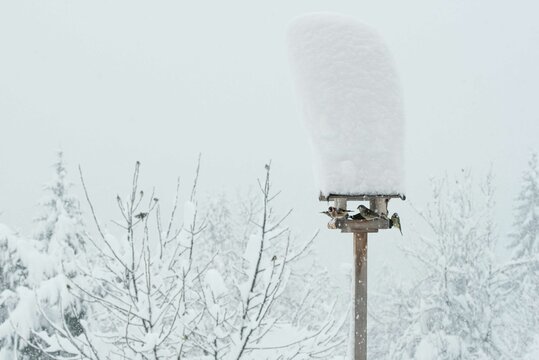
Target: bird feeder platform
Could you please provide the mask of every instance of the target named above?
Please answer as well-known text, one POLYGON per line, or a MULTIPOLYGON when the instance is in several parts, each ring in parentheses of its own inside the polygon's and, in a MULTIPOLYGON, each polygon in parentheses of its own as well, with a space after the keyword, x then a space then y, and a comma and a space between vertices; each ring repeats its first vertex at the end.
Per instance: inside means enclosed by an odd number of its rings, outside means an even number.
POLYGON ((382 229, 390 229, 390 220, 386 218, 379 218, 381 219, 367 220, 339 219, 334 219, 328 223, 328 229, 340 229, 342 233, 375 233, 382 229))
POLYGON ((387 195, 383 194, 330 194, 326 196, 320 192, 319 201, 333 201, 335 208, 347 210, 347 202, 352 201, 369 201, 369 208, 380 216, 380 218, 374 219, 363 219, 341 218, 332 219, 328 224, 328 229, 338 229, 345 233, 373 233, 377 232, 381 229, 387 229, 391 228, 391 222, 388 216, 388 206, 389 200, 393 198, 406 199, 405 194, 391 194, 387 195))

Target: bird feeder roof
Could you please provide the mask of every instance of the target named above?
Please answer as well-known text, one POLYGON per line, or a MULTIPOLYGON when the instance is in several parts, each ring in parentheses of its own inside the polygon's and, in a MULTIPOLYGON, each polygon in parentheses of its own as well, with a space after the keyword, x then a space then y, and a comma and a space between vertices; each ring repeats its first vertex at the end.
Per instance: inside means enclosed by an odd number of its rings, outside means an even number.
POLYGON ((310 135, 316 176, 321 193, 325 198, 334 194, 354 196, 361 194, 400 196, 404 192, 403 177, 403 140, 404 120, 398 79, 389 51, 376 31, 350 17, 336 14, 316 13, 297 17, 290 26, 288 35, 290 59, 301 104, 306 127, 310 135))

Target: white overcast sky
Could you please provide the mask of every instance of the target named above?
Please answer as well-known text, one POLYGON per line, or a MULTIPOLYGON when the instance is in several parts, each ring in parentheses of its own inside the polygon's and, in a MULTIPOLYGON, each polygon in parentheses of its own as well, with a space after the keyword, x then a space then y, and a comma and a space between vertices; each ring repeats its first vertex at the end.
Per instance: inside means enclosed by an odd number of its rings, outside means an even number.
MULTIPOLYGON (((296 209, 292 218, 295 231, 311 233, 327 221, 317 213, 326 205, 317 203, 317 191, 312 174, 309 147, 294 91, 286 53, 286 26, 293 17, 310 11, 331 11, 351 15, 379 30, 393 53, 401 79, 406 113, 406 159, 408 198, 419 207, 428 197, 428 178, 472 167, 479 175, 492 165, 496 174, 500 208, 509 211, 530 151, 539 150, 539 40, 538 3, 534 1, 455 1, 435 0, 413 1, 302 0, 286 1, 38 1, 0 1, 0 221, 26 232, 35 214, 43 183, 50 179, 56 149, 63 148, 73 181, 77 184, 76 165, 81 164, 98 210, 105 220, 114 216, 114 195, 127 191, 134 161, 141 160, 144 184, 156 186, 161 194, 171 198, 177 174, 190 182, 198 152, 203 152, 201 191, 213 193, 224 191, 232 195, 255 183, 268 159, 273 159, 275 186, 283 189, 281 205, 296 209)), ((328 265, 347 260, 351 244, 349 239, 324 229, 317 245, 328 265)), ((372 250, 381 256, 398 237, 393 233, 378 239, 372 250)), ((393 204, 393 208, 406 213, 406 204, 393 204)), ((507 211, 498 216, 507 221, 507 211)))

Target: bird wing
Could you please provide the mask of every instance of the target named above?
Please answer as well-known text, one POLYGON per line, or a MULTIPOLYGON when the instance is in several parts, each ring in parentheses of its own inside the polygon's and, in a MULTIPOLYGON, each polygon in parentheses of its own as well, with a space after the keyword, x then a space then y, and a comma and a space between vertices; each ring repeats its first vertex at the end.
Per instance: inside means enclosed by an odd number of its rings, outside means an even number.
POLYGON ((358 208, 359 211, 362 216, 368 219, 373 219, 382 217, 379 214, 363 205, 360 205, 358 208))

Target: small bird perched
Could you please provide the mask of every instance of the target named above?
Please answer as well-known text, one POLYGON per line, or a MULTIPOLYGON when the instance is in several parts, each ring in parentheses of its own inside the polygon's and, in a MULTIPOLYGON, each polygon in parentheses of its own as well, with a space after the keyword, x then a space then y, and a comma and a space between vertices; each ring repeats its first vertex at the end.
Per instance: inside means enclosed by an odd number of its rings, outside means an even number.
POLYGON ((359 213, 353 215, 352 214, 351 219, 356 220, 367 220, 359 213))
POLYGON ((320 212, 325 214, 333 219, 339 219, 346 218, 348 217, 348 213, 352 211, 350 210, 342 209, 338 209, 334 207, 330 206, 327 211, 320 212))
POLYGON ((134 217, 140 220, 144 220, 147 217, 148 213, 144 212, 140 212, 140 213, 135 215, 134 217))
POLYGON ((363 205, 359 205, 357 209, 358 209, 360 216, 367 220, 373 220, 382 218, 383 217, 379 214, 363 205))
POLYGON ((391 216, 390 221, 390 228, 394 227, 398 228, 401 234, 402 235, 403 235, 402 230, 399 214, 395 213, 391 216))

